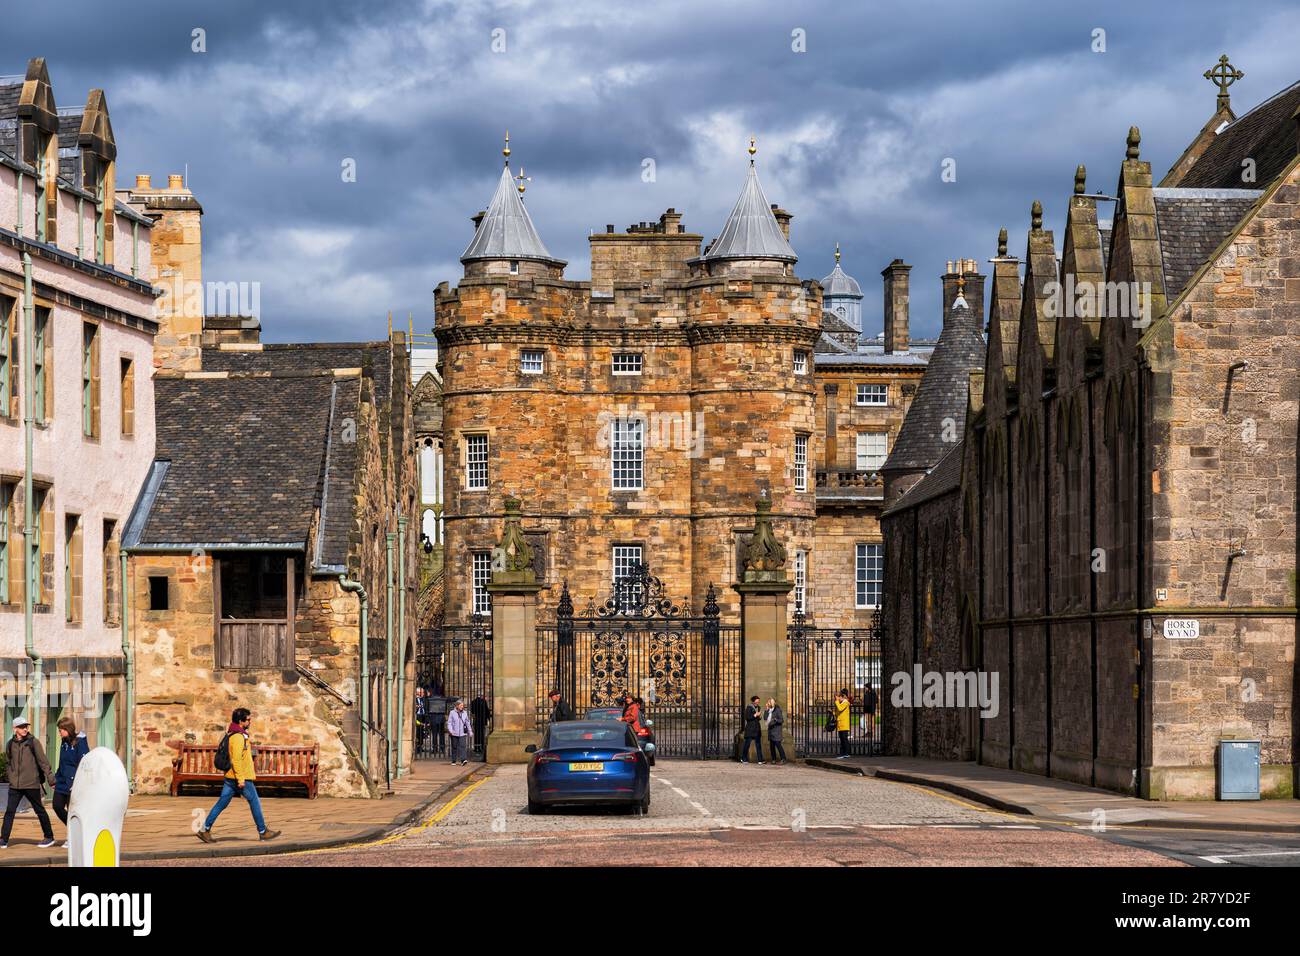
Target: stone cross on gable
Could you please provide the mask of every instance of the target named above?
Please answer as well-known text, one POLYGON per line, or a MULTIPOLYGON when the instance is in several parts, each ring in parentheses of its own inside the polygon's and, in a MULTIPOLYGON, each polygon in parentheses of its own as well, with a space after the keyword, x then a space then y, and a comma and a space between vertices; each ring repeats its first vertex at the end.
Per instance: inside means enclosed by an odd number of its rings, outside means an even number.
POLYGON ((1214 83, 1219 89, 1217 100, 1219 108, 1225 108, 1229 106, 1229 98, 1228 88, 1235 82, 1243 78, 1245 74, 1231 65, 1228 56, 1225 54, 1220 57, 1217 65, 1203 74, 1206 79, 1214 83))

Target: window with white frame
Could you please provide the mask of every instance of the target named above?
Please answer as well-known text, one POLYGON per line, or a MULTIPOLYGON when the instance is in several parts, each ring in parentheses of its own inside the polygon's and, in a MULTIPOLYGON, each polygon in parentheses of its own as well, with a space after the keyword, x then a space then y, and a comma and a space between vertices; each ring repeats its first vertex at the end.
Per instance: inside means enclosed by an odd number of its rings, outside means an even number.
POLYGON ((544 371, 544 351, 540 349, 523 349, 521 355, 521 372, 525 374, 542 374, 544 371))
POLYGON ((806 491, 807 487, 808 435, 795 435, 793 464, 794 470, 794 486, 796 491, 806 491))
POLYGON ((484 434, 466 436, 466 486, 468 490, 484 490, 488 488, 488 436, 484 434))
POLYGON ((612 489, 617 490, 642 490, 644 477, 644 420, 637 416, 619 416, 612 420, 611 431, 612 489))
POLYGON ((807 597, 807 551, 797 549, 794 553, 794 612, 798 614, 808 614, 807 597))
POLYGON ((491 580, 491 551, 473 551, 472 556, 472 614, 489 614, 491 609, 490 596, 487 587, 491 580))
POLYGON ((856 437, 856 470, 861 471, 877 471, 883 467, 888 455, 888 433, 858 433, 856 437))
POLYGON ((612 357, 612 374, 617 375, 640 375, 642 371, 642 353, 614 353, 612 357))
POLYGON ((615 596, 627 602, 627 607, 634 607, 640 603, 640 584, 634 585, 624 591, 618 587, 620 580, 631 577, 636 573, 642 562, 643 550, 642 545, 614 545, 611 550, 612 582, 615 586, 615 596))
POLYGON ((800 375, 806 375, 808 368, 808 352, 804 350, 795 350, 793 354, 793 369, 795 374, 800 375))
POLYGON ((856 404, 866 406, 886 406, 888 402, 888 385, 882 384, 859 383, 856 388, 856 404))
POLYGON ((856 599, 855 603, 857 608, 874 608, 879 606, 883 584, 883 544, 857 544, 856 549, 856 599))

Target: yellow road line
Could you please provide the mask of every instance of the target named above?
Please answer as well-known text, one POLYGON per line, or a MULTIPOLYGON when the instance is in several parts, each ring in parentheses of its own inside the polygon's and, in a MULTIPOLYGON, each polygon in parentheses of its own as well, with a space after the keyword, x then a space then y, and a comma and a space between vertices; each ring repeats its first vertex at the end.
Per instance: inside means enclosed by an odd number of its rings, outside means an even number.
POLYGON ((413 834, 418 833, 442 821, 450 812, 476 789, 487 781, 490 777, 484 776, 471 784, 444 805, 428 820, 420 824, 372 841, 342 844, 335 846, 299 851, 288 855, 305 855, 340 852, 344 851, 385 845, 395 842, 413 834))

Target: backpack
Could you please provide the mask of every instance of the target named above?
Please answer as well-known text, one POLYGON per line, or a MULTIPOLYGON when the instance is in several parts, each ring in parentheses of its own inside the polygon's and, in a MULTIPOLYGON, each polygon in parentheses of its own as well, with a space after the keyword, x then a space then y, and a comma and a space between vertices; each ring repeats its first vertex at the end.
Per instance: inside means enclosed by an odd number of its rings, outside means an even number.
POLYGON ((216 751, 213 759, 214 767, 218 770, 224 772, 230 771, 232 766, 229 747, 229 742, 230 734, 226 733, 223 737, 216 751))
POLYGON ((835 713, 832 711, 828 711, 825 721, 824 727, 824 731, 828 733, 836 732, 837 728, 837 721, 835 713))

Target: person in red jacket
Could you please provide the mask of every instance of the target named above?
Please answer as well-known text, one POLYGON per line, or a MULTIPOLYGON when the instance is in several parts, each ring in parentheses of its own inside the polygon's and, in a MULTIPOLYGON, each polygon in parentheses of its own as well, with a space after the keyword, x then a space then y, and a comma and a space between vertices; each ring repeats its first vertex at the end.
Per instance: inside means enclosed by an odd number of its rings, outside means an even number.
POLYGON ((641 711, 640 704, 626 691, 623 697, 624 711, 621 719, 630 724, 635 733, 640 737, 646 736, 648 731, 641 722, 641 711))

